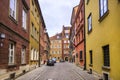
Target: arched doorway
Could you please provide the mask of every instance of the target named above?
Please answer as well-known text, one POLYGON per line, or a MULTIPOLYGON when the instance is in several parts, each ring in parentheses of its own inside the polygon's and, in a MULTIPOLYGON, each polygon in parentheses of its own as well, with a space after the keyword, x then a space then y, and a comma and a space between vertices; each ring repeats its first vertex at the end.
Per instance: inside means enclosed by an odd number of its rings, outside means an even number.
POLYGON ((65 57, 65 61, 68 61, 68 57, 65 57))

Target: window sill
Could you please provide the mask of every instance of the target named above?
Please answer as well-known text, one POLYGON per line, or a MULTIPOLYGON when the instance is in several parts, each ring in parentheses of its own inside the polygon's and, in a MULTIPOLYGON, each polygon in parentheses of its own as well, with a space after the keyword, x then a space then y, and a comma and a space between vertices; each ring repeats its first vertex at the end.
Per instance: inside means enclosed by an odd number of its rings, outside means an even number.
POLYGON ((110 70, 110 67, 106 66, 102 66, 102 69, 105 70, 110 70))
POLYGON ((89 35, 92 31, 92 29, 88 31, 88 33, 89 35))
POLYGON ((109 15, 109 10, 105 13, 104 14, 102 17, 101 15, 98 21, 101 22, 103 21, 106 16, 107 18, 108 13, 109 15))
POLYGON ((27 33, 27 29, 24 29, 22 26, 23 31, 27 33))
POLYGON ((14 19, 10 14, 9 17, 17 26, 18 24, 18 23, 16 19, 14 19))
POLYGON ((17 66, 14 64, 8 64, 8 68, 12 68, 17 66))
POLYGON ((89 64, 90 67, 93 67, 93 64, 89 64))
POLYGON ((84 60, 82 59, 80 59, 80 62, 84 60))
POLYGON ((21 66, 25 66, 26 64, 27 63, 22 63, 21 66))

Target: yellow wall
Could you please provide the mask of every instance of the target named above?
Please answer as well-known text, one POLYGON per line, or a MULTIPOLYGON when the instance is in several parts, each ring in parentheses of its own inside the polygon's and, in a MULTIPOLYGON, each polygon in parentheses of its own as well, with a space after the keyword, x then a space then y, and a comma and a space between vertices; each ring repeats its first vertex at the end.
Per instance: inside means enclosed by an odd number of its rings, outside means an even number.
MULTIPOLYGON (((35 4, 34 0, 30 0, 30 57, 31 57, 31 48, 33 48, 36 49, 39 52, 39 27, 40 27, 40 22, 39 19, 40 19, 40 15, 39 15, 39 12, 37 6, 36 6, 37 4, 35 4), (36 28, 36 32, 33 32, 33 29, 35 29, 36 28), (32 28, 32 23, 34 24, 34 28, 32 28), (33 1, 34 5, 32 4, 32 1, 33 1), (35 9, 36 9, 36 10, 35 9)), ((38 63, 38 62, 35 61, 29 64, 35 64, 38 63)), ((38 4, 40 4, 38 3, 38 4)), ((34 54, 35 55, 35 54, 34 54)), ((38 56, 37 56, 38 57, 38 56)), ((31 59, 31 58, 30 58, 31 59)))
POLYGON ((51 43, 50 52, 51 58, 55 58, 56 57, 58 61, 58 56, 60 60, 62 57, 62 43, 61 45, 62 41, 60 40, 51 40, 52 42, 51 43), (58 52, 59 50, 60 52, 59 54, 58 52), (53 53, 53 52, 57 52, 57 53, 53 53), (57 47, 60 46, 59 48, 57 47))
MULTIPOLYGON (((90 61, 89 56, 89 50, 92 50, 93 52, 93 70, 98 73, 102 75, 102 72, 104 72, 103 68, 102 70, 103 62, 103 57, 102 46, 104 46, 108 44, 109 44, 110 58, 110 71, 108 71, 108 73, 110 74, 110 78, 113 80, 120 80, 120 61, 119 63, 120 59, 120 1, 118 4, 118 0, 108 0, 108 7, 109 13, 101 22, 97 21, 99 20, 99 0, 90 0, 87 6, 86 1, 85 4, 85 16, 86 22, 85 20, 86 24, 85 23, 86 27, 86 53, 87 57, 86 55, 87 63, 87 69, 91 68, 89 66, 90 61), (92 31, 89 35, 88 33, 87 22, 87 18, 89 15, 91 11, 92 15, 92 31)), ((107 71, 104 71, 106 72, 107 72, 107 71)))

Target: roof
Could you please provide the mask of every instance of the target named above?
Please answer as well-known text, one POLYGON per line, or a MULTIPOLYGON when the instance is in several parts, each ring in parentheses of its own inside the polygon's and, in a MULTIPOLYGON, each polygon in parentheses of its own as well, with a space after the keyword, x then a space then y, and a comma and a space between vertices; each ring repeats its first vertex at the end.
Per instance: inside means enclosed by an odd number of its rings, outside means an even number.
POLYGON ((51 37, 50 36, 50 40, 61 40, 62 38, 62 33, 57 33, 57 34, 51 37))

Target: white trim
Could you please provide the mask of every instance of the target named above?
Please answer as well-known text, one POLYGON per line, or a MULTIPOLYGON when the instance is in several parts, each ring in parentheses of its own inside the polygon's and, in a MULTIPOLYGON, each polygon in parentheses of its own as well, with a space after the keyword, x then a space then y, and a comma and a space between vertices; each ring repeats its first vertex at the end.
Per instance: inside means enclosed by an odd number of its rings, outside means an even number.
POLYGON ((108 80, 110 80, 110 73, 105 71, 102 71, 103 80, 106 80, 104 78, 104 74, 108 74, 108 80))
POLYGON ((9 60, 8 64, 11 65, 15 63, 15 59, 14 61, 15 57, 14 59, 15 55, 14 57, 15 53, 15 45, 12 41, 9 45, 9 60), (13 49, 11 49, 12 47, 13 44, 13 49))

